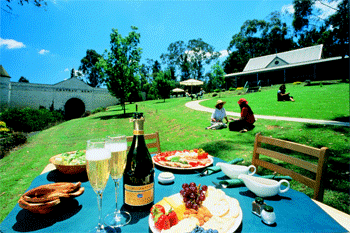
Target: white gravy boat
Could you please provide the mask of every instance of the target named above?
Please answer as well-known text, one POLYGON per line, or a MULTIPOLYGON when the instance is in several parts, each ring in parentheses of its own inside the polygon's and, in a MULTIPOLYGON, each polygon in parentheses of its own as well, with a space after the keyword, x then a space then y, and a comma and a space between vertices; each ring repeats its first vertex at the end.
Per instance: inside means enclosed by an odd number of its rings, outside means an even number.
POLYGON ((232 179, 239 178, 237 177, 241 174, 251 175, 255 174, 256 170, 256 167, 253 165, 248 166, 237 165, 233 165, 231 164, 218 162, 215 166, 219 166, 226 176, 230 177, 232 179), (250 172, 250 170, 252 167, 254 171, 250 172))
POLYGON ((275 180, 258 177, 241 174, 238 178, 243 180, 243 181, 247 188, 258 196, 261 197, 267 197, 274 196, 280 193, 284 193, 288 191, 290 187, 290 185, 288 181, 283 179, 279 181, 279 182, 275 180), (282 183, 286 183, 287 187, 283 189, 281 189, 281 187, 282 183))

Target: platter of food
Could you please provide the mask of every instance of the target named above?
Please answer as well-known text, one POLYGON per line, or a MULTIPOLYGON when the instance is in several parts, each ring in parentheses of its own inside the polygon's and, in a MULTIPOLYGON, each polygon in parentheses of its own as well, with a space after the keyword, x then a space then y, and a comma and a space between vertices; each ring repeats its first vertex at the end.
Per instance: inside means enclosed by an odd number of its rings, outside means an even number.
POLYGON ((173 151, 169 151, 160 153, 153 156, 153 162, 157 165, 161 167, 172 169, 181 170, 192 170, 201 169, 209 166, 213 164, 213 157, 208 154, 208 153, 201 149, 192 149, 194 150, 173 151))
POLYGON ((242 209, 237 199, 226 195, 225 192, 212 186, 202 186, 192 183, 188 184, 183 184, 183 188, 180 192, 164 198, 152 207, 149 217, 149 227, 153 233, 196 232, 201 228, 205 232, 228 233, 235 232, 241 224, 243 217, 242 209))

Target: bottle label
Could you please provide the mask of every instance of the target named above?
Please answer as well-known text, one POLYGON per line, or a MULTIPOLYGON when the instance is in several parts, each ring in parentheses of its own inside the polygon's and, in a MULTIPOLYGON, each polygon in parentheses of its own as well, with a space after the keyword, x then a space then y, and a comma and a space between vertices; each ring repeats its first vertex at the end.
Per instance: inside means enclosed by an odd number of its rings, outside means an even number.
POLYGON ((144 130, 134 130, 133 133, 133 135, 144 135, 144 130))
POLYGON ((154 182, 150 184, 141 186, 136 186, 124 185, 125 189, 124 198, 125 196, 125 203, 131 206, 143 206, 148 204, 154 201, 154 182))

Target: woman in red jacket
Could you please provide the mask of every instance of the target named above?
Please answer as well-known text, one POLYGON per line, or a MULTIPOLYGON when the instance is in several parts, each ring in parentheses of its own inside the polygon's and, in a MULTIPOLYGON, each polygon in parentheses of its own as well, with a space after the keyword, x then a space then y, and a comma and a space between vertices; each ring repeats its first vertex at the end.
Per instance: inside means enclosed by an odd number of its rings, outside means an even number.
POLYGON ((248 102, 246 99, 242 98, 238 101, 241 111, 241 117, 237 120, 235 120, 229 124, 229 130, 234 131, 239 131, 242 133, 246 132, 254 128, 255 126, 253 125, 255 121, 254 113, 253 112, 248 104, 248 102))

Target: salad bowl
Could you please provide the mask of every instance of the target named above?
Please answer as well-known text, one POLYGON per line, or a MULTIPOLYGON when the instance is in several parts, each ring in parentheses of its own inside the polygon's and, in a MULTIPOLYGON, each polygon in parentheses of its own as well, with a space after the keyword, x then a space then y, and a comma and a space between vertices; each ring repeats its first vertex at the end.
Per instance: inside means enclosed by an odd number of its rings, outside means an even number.
POLYGON ((82 172, 86 172, 86 162, 84 162, 85 159, 85 150, 80 153, 84 152, 84 154, 80 154, 80 156, 77 152, 79 151, 73 151, 60 154, 51 157, 49 161, 53 164, 54 164, 57 170, 64 174, 71 174, 69 175, 84 173, 82 172), (80 157, 84 157, 84 158, 78 158, 80 157), (78 160, 80 161, 78 163, 77 159, 78 160))

